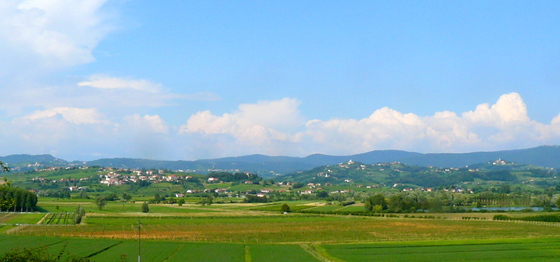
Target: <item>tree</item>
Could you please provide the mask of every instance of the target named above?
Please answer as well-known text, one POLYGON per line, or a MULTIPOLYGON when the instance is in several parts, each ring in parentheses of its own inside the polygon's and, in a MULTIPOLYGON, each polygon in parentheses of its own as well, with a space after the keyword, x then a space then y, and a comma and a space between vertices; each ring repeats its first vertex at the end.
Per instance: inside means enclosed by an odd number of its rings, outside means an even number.
POLYGON ((85 215, 85 210, 82 206, 78 206, 76 209, 76 211, 74 213, 74 224, 80 224, 84 215, 85 215))
POLYGON ((160 194, 159 193, 155 193, 154 198, 154 203, 159 203, 164 200, 165 200, 165 198, 160 196, 160 194))
POLYGON ((99 196, 95 198, 94 202, 97 206, 99 210, 102 210, 105 205, 106 205, 108 201, 107 200, 104 196, 99 196))
POLYGON ((392 195, 389 198, 389 203, 388 207, 390 207, 390 212, 394 212, 397 213, 405 211, 408 211, 408 208, 406 200, 401 193, 397 193, 392 195))
POLYGON ((285 203, 281 206, 281 211, 282 213, 286 213, 291 211, 289 205, 285 203))
POLYGON ((364 203, 365 210, 369 212, 379 210, 379 209, 384 210, 388 209, 387 200, 386 200, 384 195, 378 193, 373 196, 366 199, 364 203))
POLYGON ((80 191, 79 197, 85 199, 89 199, 89 197, 86 191, 85 190, 81 190, 81 193, 80 191))
POLYGON ((128 194, 125 192, 124 192, 122 196, 122 199, 126 201, 130 201, 132 198, 132 196, 128 194))
POLYGON ((37 196, 33 193, 21 188, 11 187, 10 183, 3 184, 5 185, 0 185, 0 211, 8 211, 13 210, 15 213, 18 209, 23 212, 24 210, 28 211, 36 206, 37 200, 37 196))
POLYGON ((327 191, 323 190, 321 192, 320 190, 317 194, 317 197, 323 199, 323 198, 327 198, 329 195, 329 193, 327 191))
POLYGON ((177 201, 178 206, 182 206, 185 202, 185 200, 181 198, 177 201))
POLYGON ((268 200, 266 196, 259 197, 259 196, 247 194, 245 197, 244 202, 249 203, 264 203, 268 202, 268 200))
POLYGON ((9 170, 10 172, 9 167, 7 167, 1 160, 0 163, 0 173, 5 172, 9 172, 9 170))
POLYGON ((297 182, 298 183, 294 183, 292 186, 293 189, 296 189, 301 188, 305 186, 303 183, 297 182))
POLYGON ((148 213, 149 211, 149 206, 147 202, 145 202, 142 204, 141 211, 144 213, 148 213))
POLYGON ((207 205, 209 206, 212 205, 213 201, 213 198, 211 196, 207 196, 203 198, 202 198, 200 202, 198 203, 202 205, 202 206, 207 205))

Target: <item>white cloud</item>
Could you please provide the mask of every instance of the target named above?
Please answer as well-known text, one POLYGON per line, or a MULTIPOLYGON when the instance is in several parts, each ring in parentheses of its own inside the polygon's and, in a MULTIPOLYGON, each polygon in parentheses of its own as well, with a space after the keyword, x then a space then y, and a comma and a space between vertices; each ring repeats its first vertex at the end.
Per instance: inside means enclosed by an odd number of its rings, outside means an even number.
POLYGON ((54 109, 41 110, 8 122, 0 122, 4 126, 9 126, 9 128, 0 129, 0 136, 8 139, 0 139, 0 154, 14 154, 18 153, 39 154, 49 153, 70 160, 88 160, 103 157, 138 157, 158 159, 170 159, 178 156, 173 146, 180 141, 169 136, 169 128, 159 115, 133 115, 126 117, 120 122, 110 122, 101 114, 94 109, 68 108, 52 108, 54 109))
POLYGON ((22 118, 22 119, 26 120, 35 121, 41 119, 56 117, 58 114, 63 119, 73 124, 90 124, 107 123, 103 118, 103 117, 96 109, 88 108, 85 109, 81 108, 59 107, 51 109, 37 111, 22 118))
POLYGON ((392 109, 385 107, 376 111, 367 118, 358 120, 352 119, 336 119, 324 121, 318 120, 308 121, 306 135, 317 144, 332 144, 334 150, 346 153, 351 152, 363 152, 375 148, 400 148, 416 144, 421 140, 426 138, 426 125, 422 119, 414 114, 404 114, 392 109))
POLYGON ((136 114, 126 118, 126 121, 129 127, 134 129, 133 131, 137 132, 154 133, 164 134, 168 134, 169 130, 168 127, 161 118, 160 116, 156 115, 149 115, 141 116, 136 114))
POLYGON ((92 51, 109 31, 111 27, 107 23, 107 15, 103 14, 102 9, 107 0, 51 0, 47 1, 35 0, 4 0, 0 5, 0 38, 4 52, 16 52, 22 57, 34 60, 47 67, 64 67, 83 64, 94 61, 92 51))
POLYGON ((94 75, 89 78, 89 81, 85 81, 78 83, 78 86, 84 86, 102 89, 130 89, 153 93, 158 93, 161 89, 161 84, 154 83, 147 80, 142 79, 138 80, 134 79, 127 79, 115 77, 100 75, 94 75))
POLYGON ((433 116, 424 118, 426 125, 426 134, 428 139, 432 141, 432 146, 438 150, 436 151, 443 151, 446 149, 452 148, 457 145, 461 144, 466 146, 473 145, 480 142, 478 135, 469 129, 469 125, 466 120, 459 117, 456 113, 447 111, 437 113, 433 116))
POLYGON ((525 124, 529 122, 530 120, 527 114, 527 108, 520 95, 516 93, 509 93, 501 96, 497 102, 497 103, 491 106, 488 104, 482 104, 478 106, 475 111, 470 111, 463 114, 463 118, 474 124, 488 125, 492 126, 501 127, 501 128, 513 125, 525 124))
POLYGON ((174 155, 175 150, 173 149, 179 142, 179 140, 169 136, 169 128, 162 118, 158 115, 147 115, 141 116, 137 114, 126 117, 123 126, 122 124, 117 132, 123 139, 122 143, 126 145, 127 154, 139 157, 153 159, 168 159, 174 155))
POLYGON ((359 153, 381 149, 396 149, 423 152, 466 152, 529 147, 544 144, 560 144, 560 114, 546 124, 533 121, 528 117, 526 105, 517 93, 502 95, 496 103, 479 105, 474 110, 458 114, 450 111, 437 112, 430 116, 421 116, 411 113, 403 113, 387 107, 378 109, 368 116, 360 119, 305 120, 298 110, 300 102, 291 98, 240 105, 236 111, 216 116, 210 111, 202 111, 192 115, 184 125, 177 127, 166 124, 164 115, 149 114, 145 115, 134 114, 121 117, 112 117, 111 122, 95 108, 54 107, 36 111, 8 122, 0 122, 8 128, 1 129, 0 149, 13 149, 12 153, 51 153, 60 157, 75 156, 83 152, 83 158, 90 159, 97 157, 142 157, 158 159, 176 159, 229 156, 259 153, 274 155, 307 155, 313 153, 335 154, 339 155, 359 153))
POLYGON ((304 125, 298 110, 299 102, 294 99, 285 99, 277 101, 270 101, 241 105, 238 111, 220 116, 213 115, 209 110, 195 113, 180 130, 182 135, 203 134, 198 139, 222 143, 219 150, 227 150, 231 147, 243 147, 257 152, 245 151, 241 154, 247 154, 268 151, 276 152, 308 154, 317 152, 331 154, 349 154, 381 149, 396 149, 426 152, 465 152, 479 150, 492 150, 515 147, 519 148, 560 141, 560 115, 553 119, 550 125, 542 124, 530 119, 527 113, 527 107, 520 95, 516 93, 501 95, 495 104, 481 104, 474 110, 459 114, 449 111, 437 112, 431 116, 421 116, 411 113, 404 113, 385 107, 375 111, 368 117, 361 119, 352 119, 310 120, 304 125), (277 146, 279 141, 283 142, 284 147, 277 146), (282 128, 283 124, 291 128, 282 128))
MULTIPOLYGON (((205 111, 199 112, 191 116, 185 125, 181 126, 179 133, 185 135, 195 135, 197 140, 212 141, 214 152, 221 155, 225 153, 237 154, 251 150, 262 153, 275 154, 287 153, 286 149, 288 144, 295 143, 298 139, 298 134, 293 131, 302 126, 304 122, 304 118, 300 115, 298 107, 300 103, 297 99, 286 98, 276 101, 261 101, 255 104, 246 104, 240 105, 238 111, 220 116, 213 115, 210 111, 205 111)), ((204 143, 208 152, 208 143, 204 143)))
POLYGON ((19 153, 38 154, 42 154, 49 153, 59 157, 65 157, 70 160, 76 159, 77 156, 82 156, 89 160, 92 156, 102 151, 105 156, 110 155, 112 151, 120 148, 119 140, 115 134, 118 129, 118 125, 113 124, 105 120, 103 116, 94 109, 70 108, 52 108, 54 109, 41 110, 22 117, 13 119, 9 122, 1 122, 0 124, 9 128, 0 129, 0 136, 4 138, 0 140, 0 146, 3 154, 15 154, 19 153))
POLYGON ((286 98, 276 101, 261 101, 256 104, 243 104, 239 106, 239 110, 231 114, 225 114, 221 116, 215 116, 209 111, 205 111, 199 112, 190 117, 187 123, 180 128, 180 133, 198 132, 208 134, 229 134, 241 140, 250 141, 256 144, 269 139, 282 140, 288 140, 291 138, 285 131, 293 130, 301 125, 304 121, 297 108, 300 102, 295 99, 286 98))
POLYGON ((47 1, 35 0, 5 0, 0 3, 0 39, 3 52, 15 52, 22 58, 37 62, 43 66, 51 68, 58 68, 78 65, 95 61, 91 52, 111 29, 107 22, 107 15, 103 14, 102 9, 107 0, 51 0, 47 1))
POLYGON ((361 152, 370 150, 391 148, 395 149, 416 150, 427 152, 446 152, 465 151, 473 149, 487 149, 517 142, 521 139, 530 139, 526 141, 536 142, 538 136, 534 130, 536 123, 528 118, 526 105, 519 94, 515 93, 502 95, 494 105, 484 104, 477 106, 476 110, 463 113, 461 117, 455 113, 447 111, 435 113, 433 116, 421 117, 411 113, 404 114, 388 108, 383 108, 375 112, 368 118, 357 120, 343 120, 313 121, 308 124, 308 135, 319 143, 329 143, 329 141, 337 141, 338 149, 348 152, 361 152))
POLYGON ((77 85, 84 88, 80 90, 89 91, 88 98, 94 99, 102 97, 101 101, 96 101, 96 103, 112 107, 116 105, 123 107, 157 107, 173 105, 177 101, 215 101, 220 100, 219 96, 213 93, 206 92, 190 94, 184 94, 172 93, 168 90, 162 87, 161 83, 155 83, 149 80, 117 77, 106 75, 91 75, 88 80, 77 83, 77 85))

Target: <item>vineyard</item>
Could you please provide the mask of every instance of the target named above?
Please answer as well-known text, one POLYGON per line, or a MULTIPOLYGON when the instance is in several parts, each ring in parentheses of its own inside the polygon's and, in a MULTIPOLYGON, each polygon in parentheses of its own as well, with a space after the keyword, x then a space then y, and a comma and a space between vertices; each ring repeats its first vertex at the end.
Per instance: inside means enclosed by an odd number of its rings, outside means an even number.
POLYGON ((47 213, 43 219, 42 218, 41 224, 48 225, 69 225, 73 224, 74 214, 74 213, 65 212, 61 212, 59 213, 47 213))

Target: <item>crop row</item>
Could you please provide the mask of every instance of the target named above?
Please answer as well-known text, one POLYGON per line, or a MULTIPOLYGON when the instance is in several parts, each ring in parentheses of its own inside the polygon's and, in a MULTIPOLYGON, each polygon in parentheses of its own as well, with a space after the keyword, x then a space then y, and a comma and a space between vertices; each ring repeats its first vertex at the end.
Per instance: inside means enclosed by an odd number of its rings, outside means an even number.
POLYGON ((74 213, 64 212, 60 212, 58 213, 47 213, 45 218, 43 220, 42 224, 49 225, 64 225, 73 224, 74 213))

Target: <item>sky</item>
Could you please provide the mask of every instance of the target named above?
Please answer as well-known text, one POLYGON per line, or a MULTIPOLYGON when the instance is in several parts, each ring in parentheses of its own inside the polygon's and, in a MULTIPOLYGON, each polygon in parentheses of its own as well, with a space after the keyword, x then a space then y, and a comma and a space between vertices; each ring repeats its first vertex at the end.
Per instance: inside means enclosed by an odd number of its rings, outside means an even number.
POLYGON ((560 1, 270 1, 108 0, 1 0, 0 8, 0 155, 23 154, 48 154, 68 160, 87 160, 122 157, 168 160, 191 160, 257 154, 292 156, 306 156, 312 154, 348 155, 377 150, 395 149, 425 153, 452 153, 517 149, 560 143, 560 1))

